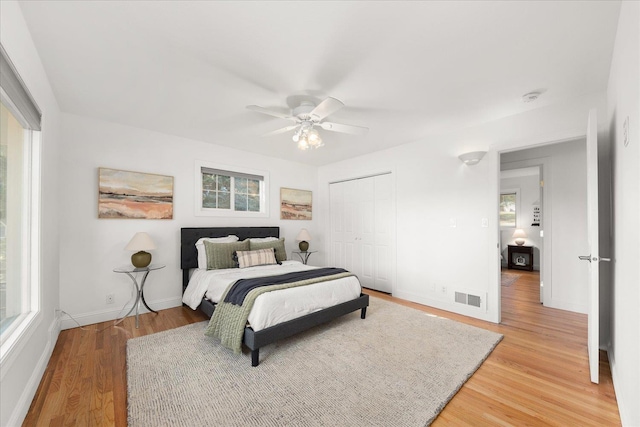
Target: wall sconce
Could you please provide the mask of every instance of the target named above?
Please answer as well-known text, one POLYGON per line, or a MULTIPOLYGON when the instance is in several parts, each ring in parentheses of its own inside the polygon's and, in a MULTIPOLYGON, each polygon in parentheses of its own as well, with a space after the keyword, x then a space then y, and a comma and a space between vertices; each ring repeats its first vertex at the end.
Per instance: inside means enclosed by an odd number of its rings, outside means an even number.
POLYGON ((460 160, 467 165, 470 166, 476 165, 483 158, 486 153, 486 151, 474 151, 476 152, 472 152, 461 154, 459 157, 460 160))
POLYGON ((513 235, 514 238, 516 238, 515 242, 518 246, 522 246, 525 242, 524 238, 528 237, 527 236, 525 232, 521 229, 516 229, 513 235))
POLYGON ((150 253, 146 252, 148 250, 153 250, 157 248, 149 235, 145 232, 137 232, 125 248, 125 250, 136 251, 131 257, 131 261, 134 266, 138 268, 146 268, 150 263, 152 257, 150 253))

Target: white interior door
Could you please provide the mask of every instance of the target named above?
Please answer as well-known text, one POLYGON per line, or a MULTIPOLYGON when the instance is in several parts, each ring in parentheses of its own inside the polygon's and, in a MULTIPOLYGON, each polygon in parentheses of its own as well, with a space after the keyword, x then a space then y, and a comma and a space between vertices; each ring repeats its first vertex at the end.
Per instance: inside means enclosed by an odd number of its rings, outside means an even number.
POLYGON ((375 177, 375 236, 374 243, 375 283, 376 289, 389 293, 393 291, 392 273, 393 267, 392 263, 393 258, 392 254, 393 236, 392 224, 394 220, 393 218, 392 199, 393 191, 392 178, 391 174, 386 174, 375 177))
POLYGON ((331 217, 330 231, 331 231, 330 265, 337 267, 345 267, 346 263, 345 258, 346 257, 345 250, 346 242, 344 226, 344 187, 340 185, 330 185, 330 203, 331 209, 330 213, 331 217))
POLYGON ((375 198, 375 179, 372 177, 355 180, 357 190, 354 197, 357 203, 357 234, 358 262, 359 270, 357 274, 362 286, 369 288, 376 289, 375 280, 375 267, 374 263, 375 241, 375 212, 374 208, 375 198))
POLYGON ((590 269, 588 293, 589 297, 588 308, 588 351, 591 383, 599 383, 599 264, 600 260, 599 251, 598 195, 598 154, 597 131, 597 121, 596 110, 592 109, 589 113, 587 136, 587 217, 588 227, 589 255, 579 256, 582 260, 587 261, 590 269))

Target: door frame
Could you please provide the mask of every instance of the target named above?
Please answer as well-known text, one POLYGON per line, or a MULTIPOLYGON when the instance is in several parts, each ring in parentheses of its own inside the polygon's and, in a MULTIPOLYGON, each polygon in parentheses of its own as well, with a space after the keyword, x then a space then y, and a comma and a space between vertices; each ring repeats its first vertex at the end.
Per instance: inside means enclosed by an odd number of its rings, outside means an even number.
MULTIPOLYGON (((551 175, 552 177, 551 157, 543 157, 504 163, 505 169, 500 161, 500 157, 503 152, 499 152, 498 167, 500 171, 517 169, 529 167, 539 167, 540 172, 539 179, 545 183, 541 190, 542 220, 542 225, 541 229, 544 233, 542 240, 542 258, 540 261, 540 273, 542 302, 551 301, 552 281, 551 269, 552 263, 552 256, 551 247, 553 233, 552 232, 552 196, 551 175)), ((518 151, 522 150, 510 150, 509 152, 518 151)), ((499 238, 500 236, 500 228, 498 227, 499 238)), ((498 212, 498 225, 499 223, 499 210, 498 212)), ((501 299, 501 288, 499 297, 501 299)), ((500 183, 498 186, 500 191, 500 183)))
MULTIPOLYGON (((510 144, 503 144, 493 147, 496 153, 495 167, 496 185, 494 188, 495 223, 498 231, 496 235, 499 239, 499 210, 501 159, 502 154, 558 144, 583 139, 586 141, 586 133, 582 133, 574 136, 553 140, 529 144, 515 147, 510 144)), ((545 300, 549 301, 552 289, 551 270, 552 260, 551 243, 553 234, 550 224, 546 224, 544 228, 545 232, 543 240, 543 254, 546 258, 542 262, 546 265, 543 267, 548 276, 543 278, 544 284, 545 300), (549 228, 548 232, 545 230, 549 228)), ((501 269, 500 256, 500 240, 498 239, 496 246, 496 261, 497 275, 495 275, 496 303, 498 308, 497 319, 497 323, 501 323, 502 306, 500 276, 501 269)), ((551 212, 551 179, 552 175, 551 164, 552 163, 550 156, 544 171, 544 179, 547 183, 543 188, 543 194, 545 206, 545 211, 551 212)), ((528 160, 524 160, 510 163, 518 164, 522 162, 520 167, 536 166, 533 164, 527 164, 528 160)), ((546 218, 550 218, 549 213, 546 218)))

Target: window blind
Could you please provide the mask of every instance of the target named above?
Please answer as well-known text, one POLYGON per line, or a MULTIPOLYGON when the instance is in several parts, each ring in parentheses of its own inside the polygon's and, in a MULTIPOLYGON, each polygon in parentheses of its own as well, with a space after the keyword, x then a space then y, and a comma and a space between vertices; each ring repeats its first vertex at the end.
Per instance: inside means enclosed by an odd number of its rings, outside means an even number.
POLYGON ((4 48, 0 45, 0 86, 8 98, 9 107, 16 107, 17 119, 23 118, 27 123, 20 123, 26 128, 37 131, 41 131, 41 113, 9 58, 4 48))
POLYGON ((247 179, 263 181, 265 177, 258 175, 250 174, 232 171, 223 170, 204 167, 201 167, 201 173, 216 175, 231 176, 237 178, 245 178, 247 179))

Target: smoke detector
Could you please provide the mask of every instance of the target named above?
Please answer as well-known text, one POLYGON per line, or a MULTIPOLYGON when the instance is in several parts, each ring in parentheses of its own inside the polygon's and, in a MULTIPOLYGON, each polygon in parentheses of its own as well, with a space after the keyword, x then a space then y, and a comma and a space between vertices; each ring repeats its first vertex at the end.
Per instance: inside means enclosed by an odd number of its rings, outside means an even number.
POLYGON ((524 103, 528 103, 533 102, 538 99, 541 94, 541 92, 533 91, 535 92, 530 92, 522 96, 522 99, 524 103))

